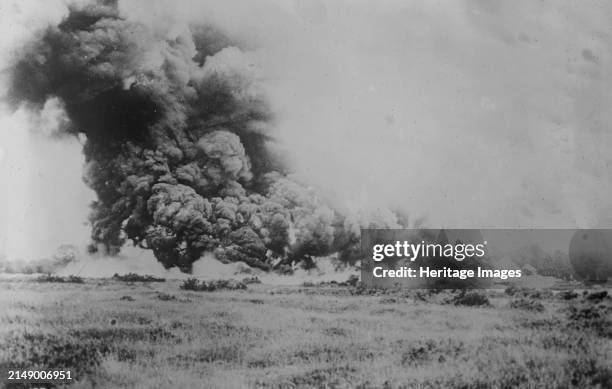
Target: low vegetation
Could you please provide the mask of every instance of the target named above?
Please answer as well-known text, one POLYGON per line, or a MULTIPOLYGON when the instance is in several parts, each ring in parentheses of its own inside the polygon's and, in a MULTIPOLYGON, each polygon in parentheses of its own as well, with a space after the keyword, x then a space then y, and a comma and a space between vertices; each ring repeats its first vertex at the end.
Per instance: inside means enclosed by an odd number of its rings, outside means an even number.
POLYGON ((520 298, 510 301, 510 307, 516 309, 520 309, 528 311, 543 312, 545 309, 544 305, 540 302, 535 300, 524 298, 520 298))
POLYGON ((160 278, 149 275, 142 275, 134 273, 129 273, 122 275, 115 273, 112 278, 115 280, 125 282, 163 282, 167 281, 163 278, 160 278))
POLYGON ((201 281, 195 278, 190 278, 182 282, 184 283, 179 287, 184 290, 201 291, 205 291, 210 292, 218 290, 242 290, 247 289, 246 284, 242 282, 234 280, 221 280, 201 281))
POLYGON ((485 293, 481 292, 471 291, 469 292, 461 291, 458 295, 453 298, 452 301, 455 305, 472 306, 489 306, 490 302, 488 298, 485 293))
POLYGON ((567 300, 562 295, 524 289, 511 296, 502 292, 481 290, 468 291, 408 290, 367 291, 351 286, 327 285, 304 287, 274 287, 253 283, 246 292, 222 287, 241 282, 191 280, 149 284, 105 280, 97 284, 70 284, 0 281, 0 368, 73 368, 76 379, 71 388, 363 388, 612 388, 612 298, 598 290, 578 294, 567 300))
POLYGON ((50 274, 40 275, 36 280, 37 282, 41 282, 62 283, 82 283, 84 282, 83 278, 78 276, 72 275, 66 277, 58 276, 50 274))

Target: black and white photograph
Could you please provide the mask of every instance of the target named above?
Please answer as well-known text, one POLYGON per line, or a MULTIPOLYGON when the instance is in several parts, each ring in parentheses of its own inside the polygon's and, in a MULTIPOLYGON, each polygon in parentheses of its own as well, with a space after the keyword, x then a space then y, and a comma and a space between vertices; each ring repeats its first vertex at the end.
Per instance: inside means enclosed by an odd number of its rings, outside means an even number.
POLYGON ((0 0, 0 386, 9 389, 148 389, 152 388, 365 389, 612 388, 612 2, 591 0, 0 0))

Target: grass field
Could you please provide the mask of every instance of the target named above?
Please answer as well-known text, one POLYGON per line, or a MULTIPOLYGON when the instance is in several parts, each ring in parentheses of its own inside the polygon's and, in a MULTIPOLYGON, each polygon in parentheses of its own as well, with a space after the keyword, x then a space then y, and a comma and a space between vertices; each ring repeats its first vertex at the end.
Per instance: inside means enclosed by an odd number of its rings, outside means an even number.
POLYGON ((477 299, 461 299, 453 292, 401 291, 370 295, 359 289, 338 286, 282 287, 251 285, 244 291, 197 292, 181 290, 179 281, 147 283, 110 280, 87 280, 83 283, 41 283, 30 280, 0 280, 0 362, 3 368, 73 368, 77 379, 70 388, 490 388, 612 388, 612 303, 609 297, 589 298, 581 293, 577 296, 520 290, 511 296, 503 291, 478 292, 477 299), (463 302, 480 306, 455 305, 463 302))

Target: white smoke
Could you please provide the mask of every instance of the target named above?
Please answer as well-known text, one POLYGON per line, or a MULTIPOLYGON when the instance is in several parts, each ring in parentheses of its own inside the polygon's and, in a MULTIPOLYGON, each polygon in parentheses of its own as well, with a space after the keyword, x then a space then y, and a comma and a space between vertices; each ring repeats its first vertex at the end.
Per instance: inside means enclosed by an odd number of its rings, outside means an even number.
POLYGON ((145 275, 149 275, 169 279, 185 279, 187 275, 174 268, 169 270, 165 269, 154 256, 150 250, 144 250, 140 248, 131 246, 124 246, 118 256, 110 257, 101 254, 89 255, 80 254, 77 259, 58 271, 57 274, 62 275, 77 275, 83 277, 99 278, 100 277, 111 277, 115 274, 124 275, 130 273, 145 275))
POLYGON ((206 254, 199 260, 193 263, 192 274, 185 274, 175 268, 165 269, 150 251, 131 246, 125 246, 119 255, 112 257, 101 255, 88 255, 78 254, 76 259, 54 273, 62 276, 77 275, 82 277, 97 278, 111 277, 115 274, 123 275, 130 273, 159 277, 171 280, 182 280, 193 277, 203 280, 233 279, 240 280, 247 278, 257 277, 262 283, 272 285, 301 285, 307 282, 317 283, 334 281, 339 282, 345 282, 350 276, 359 274, 358 267, 348 266, 340 262, 334 256, 317 258, 317 268, 307 270, 297 267, 292 275, 281 275, 250 267, 242 262, 223 263, 210 254, 206 254))
POLYGON ((84 185, 81 179, 84 159, 81 153, 82 146, 76 138, 58 138, 50 137, 62 123, 64 116, 63 112, 54 102, 48 102, 41 113, 35 113, 23 108, 12 114, 2 108, 0 119, 0 148, 3 156, 0 162, 0 181, 2 185, 0 192, 0 252, 12 259, 36 259, 48 257, 62 244, 72 244, 84 247, 89 237, 89 228, 86 223, 89 204, 94 198, 93 192, 84 185))

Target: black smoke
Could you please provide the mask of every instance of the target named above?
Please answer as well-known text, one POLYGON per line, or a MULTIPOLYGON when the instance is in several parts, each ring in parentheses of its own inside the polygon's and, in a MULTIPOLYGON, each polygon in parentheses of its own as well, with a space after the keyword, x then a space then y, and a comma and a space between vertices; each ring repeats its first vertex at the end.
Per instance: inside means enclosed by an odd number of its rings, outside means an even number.
POLYGON ((184 32, 173 37, 122 17, 115 1, 102 1, 83 7, 72 7, 67 17, 58 26, 49 26, 24 48, 12 68, 12 83, 8 95, 15 106, 23 104, 40 107, 50 98, 60 98, 71 123, 67 133, 85 136, 84 152, 87 164, 83 180, 98 194, 91 211, 92 249, 115 255, 128 240, 152 251, 164 266, 190 271, 192 263, 209 251, 222 261, 242 261, 263 269, 286 266, 292 262, 311 262, 312 258, 337 252, 345 260, 354 260, 359 239, 359 223, 350 221, 328 206, 305 186, 290 179, 279 160, 270 150, 272 114, 262 94, 247 53, 211 25, 192 25, 184 32))

